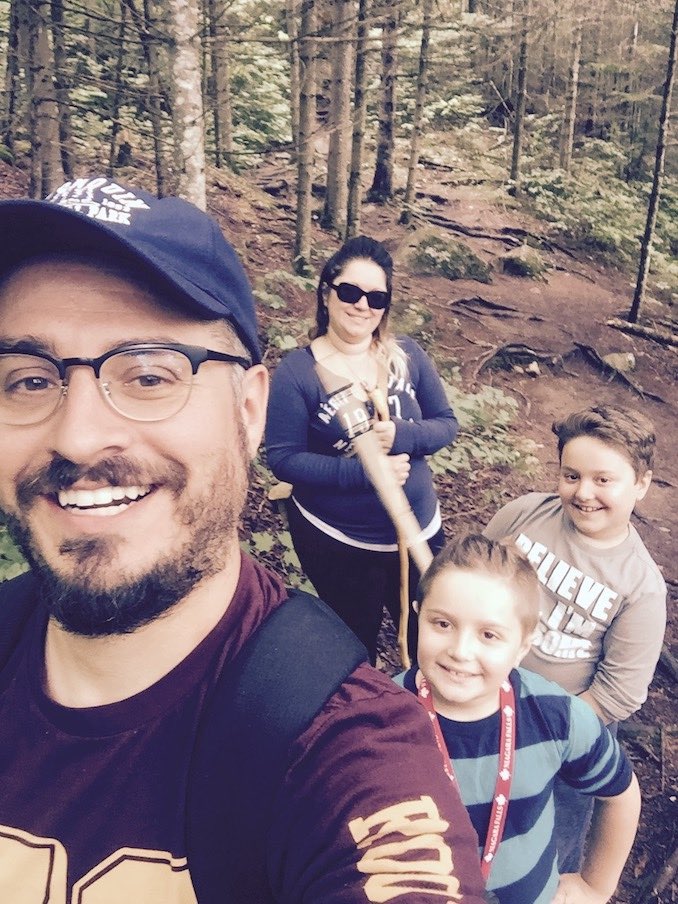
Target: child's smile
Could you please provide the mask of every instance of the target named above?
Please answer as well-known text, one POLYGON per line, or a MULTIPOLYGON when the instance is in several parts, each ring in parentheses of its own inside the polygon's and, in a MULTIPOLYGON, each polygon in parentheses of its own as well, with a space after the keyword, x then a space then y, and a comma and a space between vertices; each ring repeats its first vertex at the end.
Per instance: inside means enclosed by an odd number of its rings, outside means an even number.
POLYGON ((616 545, 624 540, 628 534, 629 519, 637 501, 643 498, 649 486, 651 475, 649 471, 638 479, 629 460, 623 452, 594 437, 580 436, 568 441, 563 449, 558 490, 561 500, 577 531, 594 544, 603 547, 616 545))
POLYGON ((494 713, 499 705, 499 687, 528 650, 531 637, 525 638, 522 624, 518 616, 514 590, 501 578, 494 575, 451 566, 443 570, 433 581, 420 609, 418 659, 420 669, 430 684, 436 709, 442 716, 460 721, 478 720, 494 713))

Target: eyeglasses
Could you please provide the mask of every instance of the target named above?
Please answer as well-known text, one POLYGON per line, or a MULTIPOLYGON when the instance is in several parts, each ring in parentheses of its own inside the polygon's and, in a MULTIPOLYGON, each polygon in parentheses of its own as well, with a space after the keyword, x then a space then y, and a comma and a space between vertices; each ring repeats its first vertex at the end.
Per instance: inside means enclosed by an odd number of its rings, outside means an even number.
POLYGON ((390 292, 378 290, 366 291, 351 283, 343 282, 339 284, 327 283, 336 293, 340 301, 351 304, 356 304, 364 295, 370 308, 376 310, 383 310, 390 304, 390 292))
POLYGON ((251 362, 246 358, 193 346, 177 344, 145 343, 125 346, 111 350, 97 358, 74 358, 57 359, 39 352, 0 348, 0 422, 14 426, 37 424, 52 416, 68 392, 66 373, 70 367, 83 366, 92 368, 104 398, 121 415, 136 421, 158 421, 171 417, 183 408, 189 397, 194 376, 205 361, 218 361, 250 368, 251 362))

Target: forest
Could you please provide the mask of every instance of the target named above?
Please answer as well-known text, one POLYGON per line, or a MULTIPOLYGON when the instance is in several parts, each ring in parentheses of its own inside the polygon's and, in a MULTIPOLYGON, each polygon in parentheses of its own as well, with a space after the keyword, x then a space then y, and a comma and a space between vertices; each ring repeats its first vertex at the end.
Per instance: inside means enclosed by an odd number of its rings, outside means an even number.
POLYGON ((403 220, 411 216, 422 164, 454 167, 440 150, 427 147, 426 135, 455 132, 461 141, 477 144, 479 176, 497 179, 511 195, 524 194, 554 229, 597 250, 631 258, 636 253, 637 229, 644 229, 638 284, 628 320, 636 322, 650 268, 655 289, 670 299, 675 289, 675 196, 672 189, 676 155, 667 138, 675 54, 676 10, 665 0, 650 4, 626 0, 531 0, 448 2, 388 0, 265 3, 175 0, 161 4, 131 0, 82 4, 53 0, 0 2, 0 40, 6 63, 0 122, 1 155, 29 166, 29 194, 42 197, 73 175, 85 159, 110 175, 136 168, 153 176, 158 195, 176 191, 205 207, 207 176, 212 169, 243 172, 284 153, 294 166, 296 217, 294 268, 303 273, 310 265, 313 190, 324 192, 320 224, 343 235, 359 232, 361 202, 399 200, 403 220), (400 154, 405 171, 400 179, 393 172, 400 154), (480 137, 491 130, 492 143, 484 147, 480 137))
MULTIPOLYGON (((577 404, 600 399, 643 407, 658 427, 659 462, 653 488, 633 520, 665 576, 672 604, 678 597, 674 545, 678 528, 676 407, 678 270, 678 144, 670 119, 677 50, 678 0, 182 0, 0 0, 0 197, 45 197, 65 181, 98 174, 163 195, 179 194, 213 214, 244 260, 257 300, 265 362, 272 370, 284 352, 306 343, 313 312, 315 281, 322 264, 346 237, 364 233, 382 239, 396 259, 397 331, 414 335, 435 360, 462 429, 454 446, 432 457, 447 535, 487 522, 498 506, 522 492, 552 487, 555 460, 550 422, 577 404)), ((648 701, 623 735, 644 790, 641 828, 615 902, 619 904, 666 904, 676 900, 678 741, 674 699, 678 676, 675 610, 672 605, 664 649, 648 701)), ((307 587, 282 516, 268 496, 274 483, 262 452, 255 462, 241 544, 296 586, 307 587)), ((0 523, 0 579, 11 578, 26 567, 0 523)), ((387 626, 381 639, 380 664, 389 673, 399 668, 394 638, 387 626)))

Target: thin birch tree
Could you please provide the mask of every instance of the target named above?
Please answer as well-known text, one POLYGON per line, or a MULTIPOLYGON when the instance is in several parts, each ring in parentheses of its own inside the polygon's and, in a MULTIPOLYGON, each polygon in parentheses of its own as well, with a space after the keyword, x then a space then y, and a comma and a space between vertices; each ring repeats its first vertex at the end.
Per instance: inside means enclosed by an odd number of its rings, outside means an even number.
POLYGON ((64 182, 64 173, 61 160, 58 127, 58 110, 54 77, 54 61, 48 35, 50 11, 48 0, 39 0, 28 4, 28 15, 29 76, 28 81, 30 104, 31 165, 29 183, 29 195, 35 198, 44 198, 64 182))
POLYGON ((112 176, 116 161, 118 136, 121 130, 119 117, 122 95, 122 77, 125 53, 125 39, 127 24, 127 6, 121 2, 117 36, 118 42, 114 81, 114 90, 111 115, 112 122, 109 149, 108 175, 112 176))
POLYGON ((196 0, 172 0, 166 3, 167 26, 170 43, 171 81, 173 100, 172 109, 175 134, 175 159, 177 163, 179 179, 178 194, 201 209, 206 210, 206 189, 203 111, 201 85, 201 60, 199 34, 199 10, 196 0))
POLYGON ((293 147, 295 157, 298 150, 299 140, 300 62, 298 32, 298 0, 285 0, 285 15, 286 29, 289 41, 290 89, 290 121, 293 147))
POLYGON ((369 9, 369 0, 359 0, 354 81, 353 120, 348 196, 346 238, 357 235, 360 228, 362 197, 362 169, 367 100, 366 84, 367 80, 367 20, 369 9))
POLYGON ((513 183, 516 193, 520 191, 520 174, 522 159, 527 83, 529 26, 529 0, 521 0, 521 26, 518 65, 518 79, 516 95, 512 156, 510 178, 513 183))
POLYGON ((570 172, 575 131, 581 52, 582 45, 583 23, 582 17, 578 16, 575 22, 572 44, 570 68, 561 137, 559 161, 560 167, 566 172, 570 172))
POLYGON ((297 169, 297 207, 294 264, 295 273, 304 274, 310 273, 312 205, 312 181, 316 110, 316 31, 317 15, 315 0, 302 0, 299 36, 300 58, 300 74, 299 139, 297 169))
POLYGON ((645 230, 642 241, 638 275, 633 300, 627 318, 632 323, 637 323, 644 297, 651 257, 653 240, 664 172, 667 139, 669 126, 672 93, 675 74, 678 37, 678 0, 676 0, 673 18, 666 74, 661 107, 652 188, 649 200, 645 230))
POLYGON ((143 12, 137 9, 134 0, 121 0, 126 4, 139 35, 148 74, 148 87, 147 102, 149 117, 151 121, 156 180, 156 192, 160 198, 166 194, 168 178, 163 138, 162 94, 160 78, 160 68, 158 43, 154 36, 157 30, 151 0, 143 0, 143 12))
POLYGON ((395 144, 396 78, 397 74, 399 13, 397 7, 398 0, 387 0, 382 31, 382 61, 381 90, 375 170, 372 183, 367 196, 369 201, 381 203, 393 197, 393 184, 395 144))
POLYGON ((325 199, 321 220, 323 228, 336 230, 341 236, 345 233, 348 195, 348 174, 351 131, 351 83, 353 55, 353 41, 355 26, 354 0, 331 0, 332 23, 330 102, 328 123, 329 127, 329 143, 327 159, 327 179, 325 199))
POLYGON ((7 57, 5 74, 4 109, 3 107, 0 140, 10 152, 14 153, 14 142, 18 124, 17 117, 20 93, 19 38, 18 0, 11 0, 9 10, 7 49, 7 57))
POLYGON ((210 37, 210 64, 212 79, 213 119, 215 150, 215 163, 219 169, 225 161, 230 167, 233 150, 233 120, 231 96, 230 51, 227 39, 227 28, 225 20, 225 4, 219 0, 208 0, 208 25, 210 37))
POLYGON ((58 113, 58 123, 59 143, 63 173, 68 180, 73 179, 75 153, 71 120, 71 112, 69 96, 69 90, 70 86, 67 71, 68 53, 65 41, 64 30, 64 15, 63 0, 51 0, 51 27, 53 42, 55 90, 58 113))
POLYGON ((422 0, 422 31, 419 58, 418 72, 412 128, 407 180, 403 205, 400 221, 404 223, 409 222, 412 207, 415 199, 416 175, 418 166, 427 86, 429 62, 429 49, 433 0, 422 0))

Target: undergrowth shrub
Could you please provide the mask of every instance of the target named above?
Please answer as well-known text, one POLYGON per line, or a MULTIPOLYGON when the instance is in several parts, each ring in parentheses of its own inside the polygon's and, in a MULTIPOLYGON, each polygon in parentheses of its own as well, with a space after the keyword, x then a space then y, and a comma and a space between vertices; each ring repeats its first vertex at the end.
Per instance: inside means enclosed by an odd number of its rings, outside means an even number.
POLYGON ((468 246, 461 242, 444 238, 435 234, 427 234, 418 239, 409 256, 409 264, 413 271, 420 275, 439 275, 451 280, 460 279, 470 279, 485 283, 491 282, 491 267, 472 252, 468 246))

